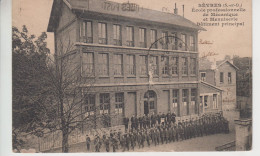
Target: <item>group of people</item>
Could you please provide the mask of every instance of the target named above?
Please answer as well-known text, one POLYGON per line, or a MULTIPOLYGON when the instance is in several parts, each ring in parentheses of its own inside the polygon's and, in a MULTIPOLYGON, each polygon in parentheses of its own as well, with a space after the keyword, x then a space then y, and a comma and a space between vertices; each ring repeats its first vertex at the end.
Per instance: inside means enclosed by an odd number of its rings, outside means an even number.
MULTIPOLYGON (((162 144, 166 144, 170 143, 189 139, 197 137, 202 137, 206 135, 210 135, 220 133, 229 133, 229 124, 227 120, 223 117, 222 113, 213 114, 209 115, 204 115, 195 119, 175 121, 175 113, 169 115, 167 114, 164 119, 161 114, 161 116, 155 120, 150 117, 149 123, 145 116, 143 122, 139 122, 135 117, 133 121, 131 117, 131 127, 126 129, 125 133, 118 132, 114 131, 110 131, 110 134, 105 135, 105 134, 101 137, 96 135, 93 143, 96 152, 100 152, 102 145, 104 145, 106 151, 110 152, 112 146, 112 151, 115 152, 118 150, 125 151, 133 150, 134 151, 136 147, 143 148, 145 145, 149 147, 152 146, 156 146, 162 144)), ((92 142, 88 134, 86 140, 87 150, 89 151, 92 142)))

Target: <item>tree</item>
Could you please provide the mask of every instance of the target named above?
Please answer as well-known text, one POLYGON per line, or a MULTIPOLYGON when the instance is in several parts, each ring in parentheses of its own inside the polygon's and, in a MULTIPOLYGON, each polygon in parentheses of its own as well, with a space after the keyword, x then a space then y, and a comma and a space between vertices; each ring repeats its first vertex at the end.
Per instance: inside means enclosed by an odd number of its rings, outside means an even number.
POLYGON ((46 33, 43 33, 36 39, 35 35, 29 35, 27 28, 24 25, 22 31, 20 31, 15 27, 12 28, 12 56, 13 68, 12 72, 13 82, 13 102, 12 106, 13 126, 13 148, 18 150, 22 148, 25 142, 20 137, 23 131, 26 133, 35 131, 38 126, 41 115, 41 109, 39 106, 43 104, 46 99, 46 93, 43 92, 47 86, 45 82, 47 75, 43 74, 46 69, 46 61, 50 51, 47 47, 47 43, 45 41, 47 37, 46 33))

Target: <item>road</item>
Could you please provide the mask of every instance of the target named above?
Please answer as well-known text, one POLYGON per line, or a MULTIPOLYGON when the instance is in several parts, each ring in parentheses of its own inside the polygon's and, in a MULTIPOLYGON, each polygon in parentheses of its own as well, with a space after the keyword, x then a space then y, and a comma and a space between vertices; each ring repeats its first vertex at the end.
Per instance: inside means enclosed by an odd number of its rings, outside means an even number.
MULTIPOLYGON (((200 137, 182 141, 176 142, 171 143, 157 146, 151 145, 152 146, 148 148, 146 144, 145 147, 140 149, 136 148, 135 147, 135 151, 131 150, 128 152, 172 152, 177 151, 175 152, 187 151, 185 152, 192 151, 215 151, 215 147, 231 142, 235 140, 235 133, 233 132, 229 134, 217 134, 209 136, 200 137)), ((78 143, 80 144, 72 145, 69 150, 72 153, 83 153, 87 152, 86 148, 85 143, 78 143)), ((61 152, 59 148, 56 150, 48 151, 54 153, 58 152, 61 152)), ((101 150, 101 152, 105 152, 104 146, 101 150)), ((92 152, 94 152, 94 148, 92 146, 92 152)), ((112 151, 112 147, 110 147, 110 151, 112 151)), ((120 152, 121 150, 117 151, 120 152)))

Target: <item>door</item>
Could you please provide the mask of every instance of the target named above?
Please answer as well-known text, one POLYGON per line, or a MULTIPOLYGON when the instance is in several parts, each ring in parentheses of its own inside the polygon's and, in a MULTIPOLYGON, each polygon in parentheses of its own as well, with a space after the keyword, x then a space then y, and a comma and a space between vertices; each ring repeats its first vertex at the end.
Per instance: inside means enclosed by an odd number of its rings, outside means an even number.
POLYGON ((147 115, 149 114, 149 106, 147 101, 144 101, 144 114, 147 115))

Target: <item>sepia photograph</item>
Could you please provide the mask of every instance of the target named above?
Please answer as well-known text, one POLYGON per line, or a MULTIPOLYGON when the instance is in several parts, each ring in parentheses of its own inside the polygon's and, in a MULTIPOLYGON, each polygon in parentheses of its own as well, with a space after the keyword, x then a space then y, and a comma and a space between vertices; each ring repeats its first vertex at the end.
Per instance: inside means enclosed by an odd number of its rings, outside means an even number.
POLYGON ((91 0, 12 0, 12 107, 12 153, 76 153, 151 152, 205 152, 228 151, 251 151, 253 131, 252 120, 252 110, 253 106, 252 89, 252 0, 91 0))

